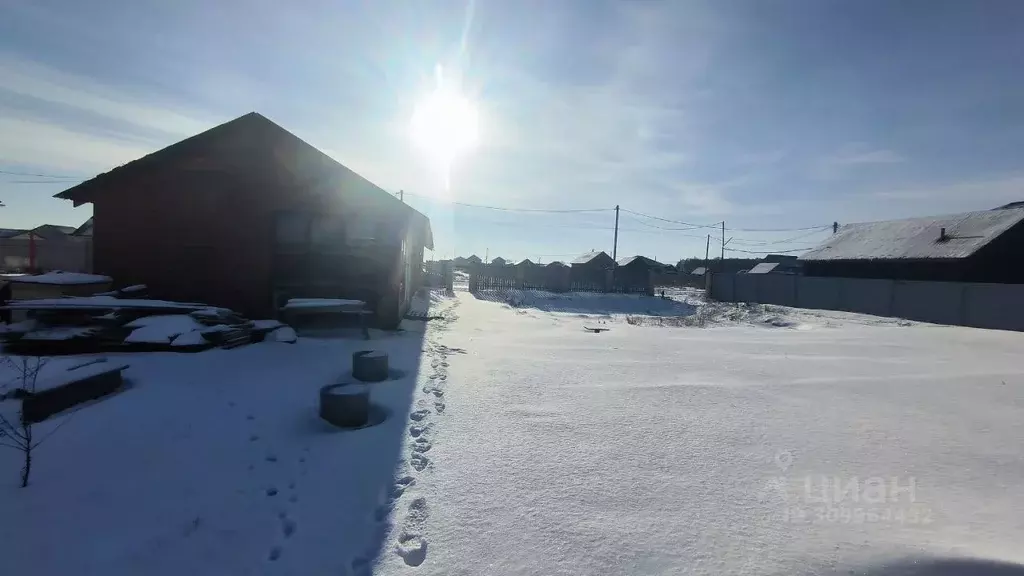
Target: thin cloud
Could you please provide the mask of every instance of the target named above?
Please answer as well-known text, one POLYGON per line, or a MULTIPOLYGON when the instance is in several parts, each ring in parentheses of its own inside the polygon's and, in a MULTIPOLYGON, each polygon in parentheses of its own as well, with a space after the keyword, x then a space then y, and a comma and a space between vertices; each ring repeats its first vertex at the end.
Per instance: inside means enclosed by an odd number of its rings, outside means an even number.
POLYGON ((3 114, 0 109, 0 131, 4 136, 0 141, 0 157, 8 164, 34 166, 42 170, 60 173, 94 174, 145 155, 157 149, 158 145, 147 145, 136 140, 103 136, 77 131, 43 120, 14 118, 3 114))
POLYGON ((841 178, 857 170, 873 167, 876 169, 891 165, 906 163, 906 158, 893 150, 876 148, 872 148, 862 143, 852 143, 844 146, 836 152, 819 159, 812 166, 808 177, 819 180, 833 180, 841 178))
POLYGON ((159 101, 153 94, 133 98, 128 90, 122 87, 105 86, 82 76, 67 73, 12 54, 0 54, 0 67, 4 72, 0 77, 0 98, 4 92, 26 99, 39 107, 58 108, 115 122, 143 133, 155 132, 184 137, 200 132, 213 126, 217 122, 167 105, 155 105, 150 102, 159 101))
POLYGON ((1024 200, 1024 174, 1011 174, 1009 175, 934 185, 919 185, 883 190, 877 190, 870 193, 871 197, 892 201, 912 202, 931 206, 940 207, 944 210, 981 210, 996 207, 1010 202, 1024 200))

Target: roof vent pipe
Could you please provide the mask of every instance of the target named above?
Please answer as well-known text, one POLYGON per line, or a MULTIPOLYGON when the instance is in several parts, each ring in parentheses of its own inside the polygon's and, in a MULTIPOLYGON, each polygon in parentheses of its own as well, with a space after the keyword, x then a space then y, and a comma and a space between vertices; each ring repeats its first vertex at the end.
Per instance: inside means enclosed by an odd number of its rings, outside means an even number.
POLYGON ((946 234, 946 229, 947 228, 944 227, 940 228, 940 232, 939 241, 946 241, 948 238, 946 234))

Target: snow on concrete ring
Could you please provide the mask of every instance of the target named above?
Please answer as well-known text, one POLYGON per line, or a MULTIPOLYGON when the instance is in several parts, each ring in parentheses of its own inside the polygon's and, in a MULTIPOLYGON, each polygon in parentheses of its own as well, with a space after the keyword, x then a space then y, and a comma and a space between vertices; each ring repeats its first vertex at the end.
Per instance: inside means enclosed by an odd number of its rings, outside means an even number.
POLYGON ((356 383, 342 383, 322 387, 319 394, 320 398, 319 414, 322 419, 336 426, 344 428, 359 428, 367 425, 370 409, 370 390, 367 385, 356 383))
POLYGON ((352 353, 352 376, 358 380, 365 382, 378 382, 387 380, 389 376, 388 355, 380 351, 363 350, 352 353))

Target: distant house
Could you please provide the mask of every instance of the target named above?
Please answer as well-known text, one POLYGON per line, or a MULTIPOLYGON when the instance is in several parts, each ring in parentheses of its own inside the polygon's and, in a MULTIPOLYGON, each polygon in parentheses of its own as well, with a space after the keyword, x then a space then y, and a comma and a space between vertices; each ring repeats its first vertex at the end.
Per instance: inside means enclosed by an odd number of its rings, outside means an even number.
POLYGON ((602 251, 592 251, 578 257, 571 262, 571 282, 579 284, 596 285, 604 285, 608 282, 610 271, 614 269, 616 263, 608 254, 602 251))
POLYGON ((603 270, 613 268, 616 262, 604 251, 591 251, 578 257, 571 262, 571 266, 576 267, 592 267, 603 270))
POLYGON ((638 255, 634 256, 621 258, 616 262, 619 269, 629 267, 642 268, 650 270, 663 270, 665 265, 644 256, 638 255))
POLYGON ((635 284, 645 283, 651 281, 652 274, 659 274, 664 271, 665 265, 644 256, 637 255, 629 257, 622 258, 617 261, 617 266, 615 274, 616 281, 621 282, 635 284))
POLYGON ((763 262, 756 265, 744 273, 755 274, 795 274, 799 272, 799 267, 782 262, 763 262))
POLYGON ((514 265, 518 268, 527 267, 531 267, 536 266, 531 260, 527 259, 523 259, 514 265))
POLYGON ((482 259, 474 254, 466 258, 467 264, 472 265, 478 265, 482 264, 482 259))
POLYGON ((545 265, 545 267, 550 268, 568 268, 568 265, 560 261, 553 261, 545 265))
POLYGON ((503 266, 507 265, 507 261, 503 258, 499 257, 495 257, 495 258, 491 260, 490 264, 494 266, 503 266))
POLYGON ((705 275, 707 270, 706 267, 701 266, 696 268, 690 272, 691 275, 698 276, 703 276, 705 275))
POLYGON ((95 272, 113 277, 116 285, 147 284, 153 297, 203 302, 233 308, 252 317, 273 316, 286 299, 293 297, 365 299, 384 326, 397 325, 422 277, 423 250, 434 247, 428 218, 260 114, 250 113, 126 164, 59 193, 56 197, 94 206, 93 257, 95 272))
POLYGON ((1011 204, 1010 207, 953 215, 842 225, 830 239, 799 257, 806 275, 911 280, 987 282, 992 283, 1024 283, 1024 268, 1017 264, 1024 252, 1024 209, 1011 204))
POLYGON ((45 224, 29 230, 17 229, 0 229, 0 266, 4 271, 15 272, 60 270, 67 272, 91 272, 91 254, 90 219, 79 228, 45 224))

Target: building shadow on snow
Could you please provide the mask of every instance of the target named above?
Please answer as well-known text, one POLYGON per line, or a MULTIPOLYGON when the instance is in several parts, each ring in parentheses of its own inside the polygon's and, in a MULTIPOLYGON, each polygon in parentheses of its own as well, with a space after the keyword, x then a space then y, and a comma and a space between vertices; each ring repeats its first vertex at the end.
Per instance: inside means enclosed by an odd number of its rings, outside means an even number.
MULTIPOLYGON (((431 364, 440 365, 431 355, 444 347, 425 343, 429 321, 406 318, 398 331, 372 330, 370 339, 364 339, 358 325, 347 321, 321 321, 298 327, 297 332, 303 340, 320 342, 326 350, 344 351, 337 357, 336 381, 324 385, 356 381, 352 375, 352 353, 363 349, 388 353, 389 370, 387 380, 369 384, 371 405, 367 425, 356 428, 338 428, 320 418, 315 403, 292 415, 291 432, 322 450, 321 461, 329 454, 338 462, 327 464, 319 481, 336 483, 338 497, 342 499, 349 525, 344 528, 352 545, 339 550, 336 568, 347 574, 370 575, 377 564, 391 554, 396 554, 409 565, 417 565, 425 560, 426 535, 415 533, 423 527, 405 525, 403 491, 431 463, 424 444, 432 441, 429 425, 443 413, 443 388, 420 384, 420 370, 436 370, 431 364), (414 542, 396 550, 387 545, 391 533, 401 533, 405 539, 423 538, 422 555, 414 542), (409 430, 417 424, 423 424, 423 430, 414 439, 409 430), (340 340, 344 340, 344 348, 336 348, 340 340)), ((421 293, 414 298, 414 309, 421 312, 433 311, 437 298, 421 293)))
POLYGON ((809 575, 845 573, 867 576, 1024 576, 1024 565, 984 559, 968 558, 939 558, 926 557, 901 559, 890 562, 881 562, 855 566, 845 566, 841 569, 830 567, 807 573, 809 575))
POLYGON ((605 316, 616 314, 673 317, 681 317, 693 315, 697 310, 696 306, 677 300, 639 294, 575 292, 557 293, 535 290, 504 289, 502 290, 483 290, 472 293, 477 299, 501 303, 514 308, 531 308, 547 312, 568 313, 605 316))

